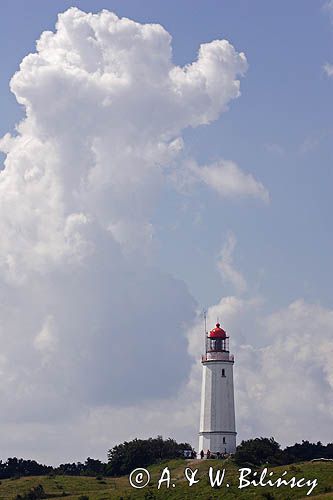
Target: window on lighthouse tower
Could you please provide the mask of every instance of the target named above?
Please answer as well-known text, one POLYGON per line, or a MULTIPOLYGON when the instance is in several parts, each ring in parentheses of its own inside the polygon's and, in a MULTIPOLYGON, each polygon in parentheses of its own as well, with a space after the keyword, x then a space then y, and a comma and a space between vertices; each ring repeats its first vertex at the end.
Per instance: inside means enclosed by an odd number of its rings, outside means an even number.
POLYGON ((222 375, 222 377, 226 377, 225 373, 225 369, 222 369, 221 377, 222 375))

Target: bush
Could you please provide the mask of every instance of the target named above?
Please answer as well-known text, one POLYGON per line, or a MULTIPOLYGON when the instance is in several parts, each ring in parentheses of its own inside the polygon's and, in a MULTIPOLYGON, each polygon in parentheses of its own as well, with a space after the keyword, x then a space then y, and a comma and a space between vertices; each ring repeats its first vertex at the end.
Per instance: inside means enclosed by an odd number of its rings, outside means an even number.
POLYGON ((264 492, 262 495, 263 498, 267 500, 274 500, 274 498, 275 498, 273 494, 269 492, 264 492))
POLYGON ((47 496, 42 485, 38 485, 38 486, 33 488, 28 492, 22 495, 20 495, 20 494, 16 496, 15 500, 38 500, 47 498, 47 496))

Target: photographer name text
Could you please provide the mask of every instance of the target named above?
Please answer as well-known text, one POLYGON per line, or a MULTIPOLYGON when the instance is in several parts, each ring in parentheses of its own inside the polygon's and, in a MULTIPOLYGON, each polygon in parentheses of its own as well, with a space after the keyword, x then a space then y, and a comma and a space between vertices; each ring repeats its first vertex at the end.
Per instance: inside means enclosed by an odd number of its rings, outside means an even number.
MULTIPOLYGON (((283 486, 291 488, 307 488, 306 496, 310 495, 311 493, 318 484, 318 480, 314 479, 296 478, 295 476, 287 478, 288 471, 284 471, 278 478, 276 472, 269 472, 268 468, 264 468, 261 472, 253 471, 249 468, 239 468, 238 489, 243 489, 249 487, 272 487, 279 488, 283 486)), ((148 470, 144 468, 137 468, 130 473, 129 480, 131 487, 139 489, 144 488, 151 484, 150 482, 151 478, 148 470)), ((209 466, 208 475, 209 483, 212 488, 228 488, 232 485, 226 480, 226 469, 215 469, 209 466)), ((158 490, 162 488, 175 488, 176 484, 172 480, 169 468, 165 467, 161 473, 156 485, 158 490)), ((187 482, 189 487, 192 487, 203 479, 197 477, 198 469, 192 469, 188 467, 184 469, 184 478, 187 482)))

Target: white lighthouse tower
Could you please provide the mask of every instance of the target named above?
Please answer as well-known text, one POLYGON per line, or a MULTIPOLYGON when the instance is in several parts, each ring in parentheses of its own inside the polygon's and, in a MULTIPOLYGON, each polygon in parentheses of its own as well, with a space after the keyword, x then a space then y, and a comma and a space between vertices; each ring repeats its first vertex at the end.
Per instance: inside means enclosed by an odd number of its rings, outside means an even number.
POLYGON ((202 381, 201 407, 199 440, 199 454, 203 451, 206 455, 208 451, 214 454, 235 453, 236 449, 236 438, 235 417, 234 396, 233 373, 234 356, 229 354, 229 338, 218 322, 215 328, 206 334, 206 353, 202 357, 203 372, 202 381))

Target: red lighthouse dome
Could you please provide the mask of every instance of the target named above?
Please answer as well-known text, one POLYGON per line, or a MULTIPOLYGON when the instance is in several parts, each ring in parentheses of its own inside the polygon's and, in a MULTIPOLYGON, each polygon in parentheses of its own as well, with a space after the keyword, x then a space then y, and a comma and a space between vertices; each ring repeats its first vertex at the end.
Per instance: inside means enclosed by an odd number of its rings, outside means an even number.
POLYGON ((208 337, 211 339, 225 339, 227 336, 225 331, 221 328, 220 327, 220 323, 216 323, 216 327, 209 332, 208 337))

